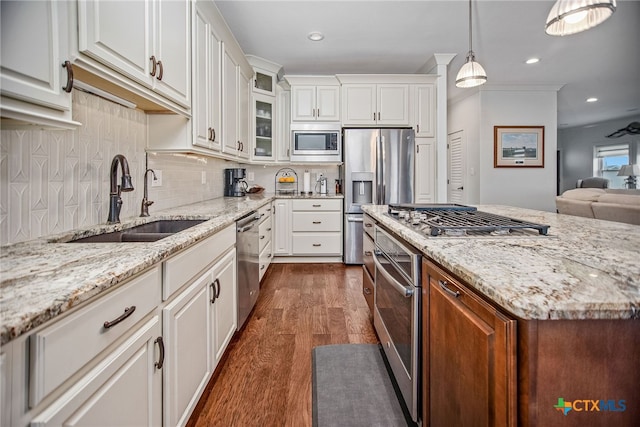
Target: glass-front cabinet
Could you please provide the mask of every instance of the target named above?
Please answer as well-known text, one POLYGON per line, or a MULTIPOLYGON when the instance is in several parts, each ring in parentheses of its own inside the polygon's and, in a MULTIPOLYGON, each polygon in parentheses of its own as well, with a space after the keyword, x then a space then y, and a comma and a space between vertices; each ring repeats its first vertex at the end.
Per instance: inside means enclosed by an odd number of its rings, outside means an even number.
POLYGON ((254 101, 253 105, 254 111, 254 136, 253 159, 258 160, 274 160, 274 142, 275 120, 275 98, 271 96, 267 96, 254 93, 253 96, 254 101))

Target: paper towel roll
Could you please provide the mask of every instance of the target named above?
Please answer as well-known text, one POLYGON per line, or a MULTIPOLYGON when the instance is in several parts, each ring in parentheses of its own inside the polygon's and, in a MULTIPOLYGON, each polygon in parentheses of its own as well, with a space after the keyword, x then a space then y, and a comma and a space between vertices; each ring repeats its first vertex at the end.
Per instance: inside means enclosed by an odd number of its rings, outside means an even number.
POLYGON ((310 173, 307 171, 304 172, 303 181, 303 192, 305 193, 309 193, 310 191, 310 173))

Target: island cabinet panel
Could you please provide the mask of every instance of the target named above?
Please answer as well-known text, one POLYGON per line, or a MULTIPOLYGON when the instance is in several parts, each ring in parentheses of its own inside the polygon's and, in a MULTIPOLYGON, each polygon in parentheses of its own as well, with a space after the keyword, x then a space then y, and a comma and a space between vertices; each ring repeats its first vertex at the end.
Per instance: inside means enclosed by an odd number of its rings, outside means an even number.
POLYGON ((516 367, 516 321, 506 316, 458 281, 431 262, 423 262, 423 425, 438 426, 452 425, 469 426, 515 426, 517 418, 516 367))
POLYGON ((553 320, 519 321, 518 335, 519 345, 518 373, 519 377, 519 426, 614 426, 619 427, 640 425, 640 333, 640 319, 584 319, 580 320, 553 320))

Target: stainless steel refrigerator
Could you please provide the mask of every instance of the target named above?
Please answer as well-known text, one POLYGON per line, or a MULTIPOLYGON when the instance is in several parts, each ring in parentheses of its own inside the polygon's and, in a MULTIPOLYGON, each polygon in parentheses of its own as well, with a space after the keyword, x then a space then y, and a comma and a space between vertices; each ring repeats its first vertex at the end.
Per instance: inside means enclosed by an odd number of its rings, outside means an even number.
POLYGON ((345 200, 344 249, 344 263, 349 264, 362 264, 362 239, 363 215, 360 205, 367 204, 414 203, 414 165, 415 137, 413 129, 408 128, 396 129, 385 128, 371 129, 344 128, 343 133, 343 151, 344 155, 343 180, 345 200))

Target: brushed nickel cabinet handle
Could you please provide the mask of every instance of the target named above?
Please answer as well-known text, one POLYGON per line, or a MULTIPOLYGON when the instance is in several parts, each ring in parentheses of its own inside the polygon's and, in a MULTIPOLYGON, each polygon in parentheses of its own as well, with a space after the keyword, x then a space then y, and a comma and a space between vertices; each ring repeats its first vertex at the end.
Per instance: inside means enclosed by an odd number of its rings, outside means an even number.
POLYGON ((150 71, 150 75, 153 76, 155 76, 157 71, 157 64, 156 59, 154 55, 153 54, 150 58, 150 60, 152 64, 152 70, 150 71))
POLYGON ((67 81, 66 85, 62 88, 66 93, 70 93, 73 87, 74 80, 73 71, 72 65, 70 61, 66 60, 62 65, 63 68, 66 68, 67 74, 67 81))
POLYGON ((322 245, 319 243, 314 243, 313 246, 315 247, 319 247, 322 245))
POLYGON ((159 361, 155 363, 155 367, 158 369, 162 369, 164 361, 165 355, 165 350, 163 341, 162 337, 158 337, 155 341, 155 343, 159 345, 160 357, 159 361))
POLYGON ((365 294, 370 295, 372 293, 370 288, 364 288, 363 291, 365 294))
POLYGON ((111 321, 105 321, 103 325, 104 329, 108 329, 114 326, 123 321, 127 318, 132 315, 136 308, 136 306, 132 306, 130 307, 126 307, 123 314, 117 318, 111 321))
POLYGON ((263 240, 266 236, 265 235, 261 235, 260 238, 260 240, 263 240))
POLYGON ((370 228, 373 226, 371 223, 365 223, 365 227, 370 228))
POLYGON ((378 121, 381 120, 381 115, 379 111, 378 114, 378 121))
POLYGON ((263 266, 262 264, 260 268, 262 271, 265 267, 264 263, 263 266))
POLYGON ((319 221, 314 221, 311 223, 316 224, 320 224, 323 222, 319 221))
POLYGON ((271 231, 272 229, 273 228, 268 228, 267 231, 271 231))
POLYGON ((311 206, 318 208, 316 207, 320 207, 323 205, 319 204, 314 204, 311 206))
POLYGON ((371 251, 364 251, 364 255, 367 256, 371 256, 373 255, 371 251))
POLYGON ((212 139, 210 140, 215 141, 216 135, 215 128, 211 128, 212 134, 212 139))
POLYGON ((162 80, 163 76, 163 65, 161 61, 160 60, 156 63, 158 63, 159 69, 159 73, 157 77, 156 76, 157 80, 162 80))
POLYGON ((450 289, 447 282, 442 280, 438 280, 438 283, 441 288, 442 289, 447 293, 452 296, 452 297, 457 298, 461 295, 459 291, 450 289))
POLYGON ((416 133, 420 133, 420 128, 418 123, 416 126, 416 133))

